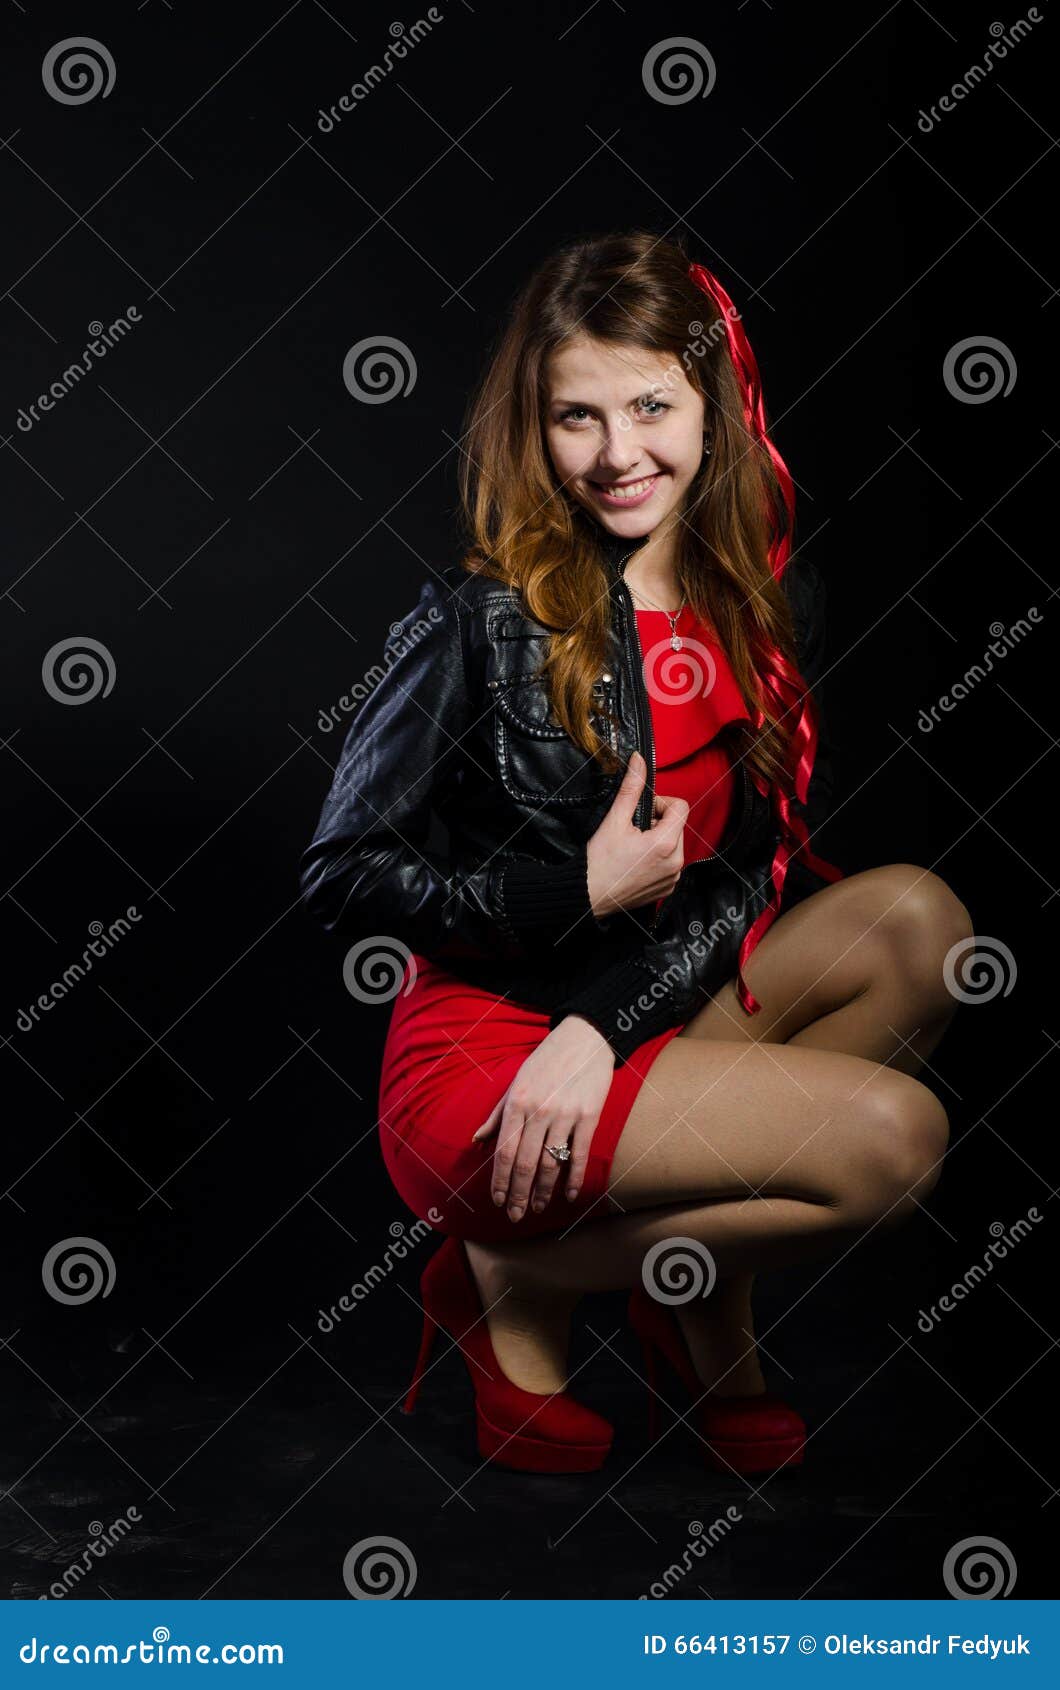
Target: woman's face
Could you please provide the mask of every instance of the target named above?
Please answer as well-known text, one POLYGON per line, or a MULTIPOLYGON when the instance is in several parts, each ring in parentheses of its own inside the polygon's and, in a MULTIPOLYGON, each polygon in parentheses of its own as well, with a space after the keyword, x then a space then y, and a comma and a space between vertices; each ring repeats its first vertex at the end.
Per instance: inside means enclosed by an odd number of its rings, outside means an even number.
POLYGON ((702 464, 705 402, 688 381, 677 357, 653 351, 607 344, 582 335, 549 356, 546 367, 547 395, 544 421, 546 438, 557 477, 576 500, 607 530, 621 538, 637 539, 652 532, 663 519, 684 509, 686 493, 702 464))

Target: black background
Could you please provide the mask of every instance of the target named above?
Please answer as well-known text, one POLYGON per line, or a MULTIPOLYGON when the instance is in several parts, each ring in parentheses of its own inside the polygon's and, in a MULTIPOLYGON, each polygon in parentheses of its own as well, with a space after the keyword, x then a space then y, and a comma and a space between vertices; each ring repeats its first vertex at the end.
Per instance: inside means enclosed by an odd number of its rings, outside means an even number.
POLYGON ((4 562, 5 1084, 1 1534, 5 1595, 33 1599, 130 1505, 142 1521, 75 1594, 346 1597, 342 1558, 363 1537, 400 1538, 417 1564, 416 1596, 638 1596, 730 1502, 742 1523, 674 1589, 676 1596, 942 1596, 945 1553, 969 1536, 1002 1539, 1018 1568, 1015 1595, 1045 1595, 1059 1470, 1033 1410, 1057 1391, 1054 894, 1055 341, 1060 281, 1050 239, 1060 162, 1051 132, 1057 20, 1046 3, 1028 39, 926 135, 916 119, 984 56, 998 14, 976 5, 819 8, 749 0, 710 8, 450 5, 427 39, 327 135, 316 120, 384 52, 394 14, 376 6, 169 7, 159 1, 90 14, 62 5, 5 16, 4 562), (296 875, 345 732, 317 722, 381 656, 388 625, 414 605, 423 576, 460 556, 455 473, 465 400, 515 288, 561 240, 633 226, 682 233, 733 294, 758 355, 776 440, 799 485, 799 537, 830 583, 830 702, 841 751, 837 812, 820 849, 851 871, 894 860, 933 867, 969 905, 985 951, 1007 946, 1006 986, 963 1008, 923 1076, 950 1107, 954 1143, 930 1209, 884 1243, 760 1281, 759 1326, 769 1369, 815 1427, 804 1470, 754 1485, 708 1476, 680 1436, 645 1455, 638 1367, 617 1296, 587 1301, 575 1336, 587 1397, 615 1419, 620 1439, 605 1472, 576 1482, 481 1471, 473 1455, 468 1379, 451 1354, 428 1380, 415 1418, 398 1414, 418 1335, 420 1247, 329 1336, 314 1325, 412 1219, 389 1187, 376 1144, 375 1090, 389 1007, 355 1004, 341 981, 342 951, 298 907, 296 875), (102 39, 118 71, 109 95, 66 106, 45 92, 40 65, 53 43, 83 33, 102 39), (83 1235, 103 1243, 117 1266, 111 1294, 67 1307, 45 1293, 40 1264, 55 1242, 83 1235), (378 334, 405 342, 417 367, 413 391, 386 404, 358 404, 341 379, 348 348, 378 334), (640 67, 655 42, 693 35, 717 66, 710 97, 670 106, 648 96, 640 67), (947 390, 942 363, 954 344, 983 335, 1005 343, 1017 376, 1008 395, 970 404, 947 390), (115 681, 107 696, 63 706, 41 684, 46 653, 80 635, 108 648, 115 681), (1043 1218, 1027 1240, 929 1336, 916 1318, 1033 1204, 1043 1218), (15 1019, 130 904, 142 919, 29 1033, 15 1019), (1034 605, 1042 623, 928 735, 916 719, 1034 605), (17 417, 128 306, 142 320, 29 432, 17 417))

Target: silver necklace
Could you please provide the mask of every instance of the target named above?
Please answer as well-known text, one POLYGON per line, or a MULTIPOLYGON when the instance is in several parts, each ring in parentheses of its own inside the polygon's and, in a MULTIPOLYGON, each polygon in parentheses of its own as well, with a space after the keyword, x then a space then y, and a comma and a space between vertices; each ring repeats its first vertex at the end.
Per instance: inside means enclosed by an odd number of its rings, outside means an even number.
MULTIPOLYGON (((670 646, 675 652, 683 648, 683 641, 676 631, 676 622, 684 608, 686 601, 684 596, 677 610, 674 614, 664 610, 660 607, 652 604, 648 601, 644 602, 643 607, 661 610, 667 617, 670 623, 670 646)), ((622 561, 620 566, 623 580, 636 604, 639 596, 625 578, 625 566, 633 554, 632 550, 622 561)))

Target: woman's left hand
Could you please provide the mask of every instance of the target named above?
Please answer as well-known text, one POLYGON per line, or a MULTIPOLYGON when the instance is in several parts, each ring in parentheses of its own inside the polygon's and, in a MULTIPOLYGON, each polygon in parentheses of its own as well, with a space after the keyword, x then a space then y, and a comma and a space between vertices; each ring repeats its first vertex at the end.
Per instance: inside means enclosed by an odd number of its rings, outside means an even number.
POLYGON ((568 1169, 567 1198, 573 1200, 582 1186, 591 1143, 610 1087, 615 1061, 614 1052, 600 1031, 584 1017, 571 1014, 551 1030, 521 1066, 509 1088, 471 1140, 478 1143, 499 1127, 500 1134, 494 1158, 492 1197, 497 1205, 507 1202, 509 1219, 520 1220, 529 1200, 538 1212, 548 1204, 563 1165, 568 1169), (561 1163, 547 1153, 545 1146, 571 1143, 570 1162, 561 1163))

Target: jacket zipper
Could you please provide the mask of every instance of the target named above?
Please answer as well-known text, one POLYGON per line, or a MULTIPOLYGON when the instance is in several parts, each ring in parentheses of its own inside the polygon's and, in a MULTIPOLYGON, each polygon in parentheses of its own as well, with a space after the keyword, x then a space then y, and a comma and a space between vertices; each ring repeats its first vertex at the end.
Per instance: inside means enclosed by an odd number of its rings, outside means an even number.
MULTIPOLYGON (((634 673, 634 693, 638 726, 639 750, 645 748, 648 771, 643 791, 633 818, 644 830, 649 826, 653 808, 656 759, 653 731, 642 666, 639 660, 640 646, 632 598, 624 579, 619 572, 616 582, 622 607, 626 645, 634 673)), ((743 790, 740 822, 727 848, 731 849, 747 828, 751 803, 750 779, 745 762, 741 759, 740 770, 743 790)), ((651 919, 649 930, 654 932, 674 893, 670 893, 659 906, 651 919)))
MULTIPOLYGON (((638 748, 645 757, 647 769, 644 787, 634 815, 634 824, 646 831, 650 826, 654 803, 654 785, 656 773, 656 755, 651 718, 641 659, 639 637, 636 627, 634 605, 627 585, 619 570, 615 581, 622 610, 625 646, 633 676, 633 687, 638 733, 638 748)), ((673 894, 670 893, 651 916, 649 931, 655 933, 662 913, 673 894)))

